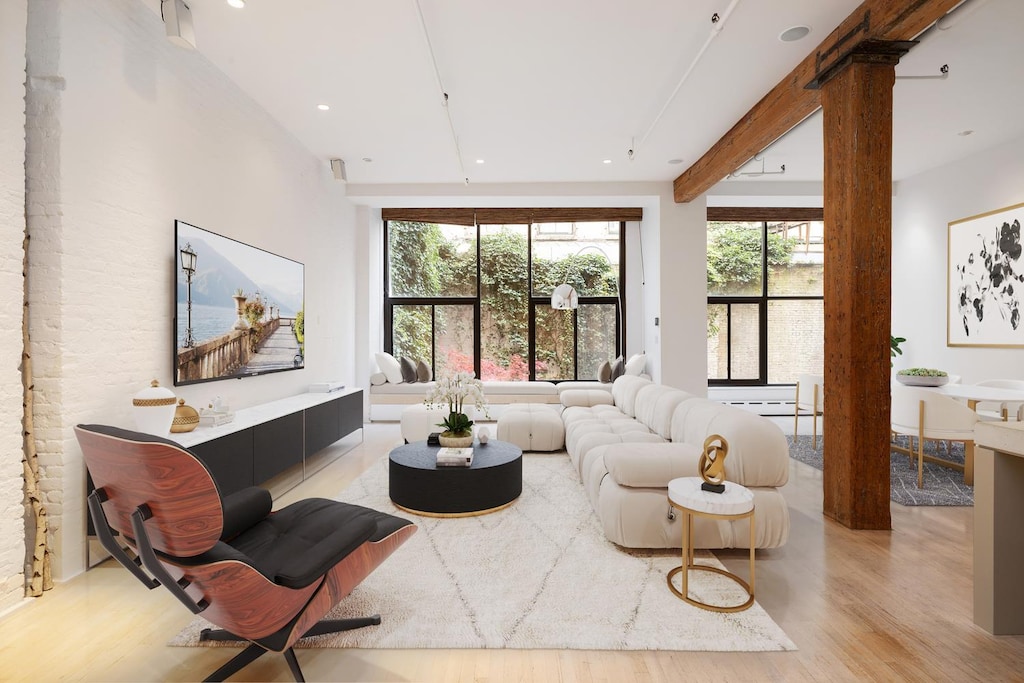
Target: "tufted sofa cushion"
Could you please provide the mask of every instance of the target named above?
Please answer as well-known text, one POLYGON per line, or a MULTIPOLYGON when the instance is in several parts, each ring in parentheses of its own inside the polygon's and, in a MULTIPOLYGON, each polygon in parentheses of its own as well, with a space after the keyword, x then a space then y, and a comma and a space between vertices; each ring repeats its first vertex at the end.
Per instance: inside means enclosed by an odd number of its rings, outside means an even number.
POLYGON ((670 437, 673 442, 702 444, 707 437, 713 434, 720 434, 728 441, 729 449, 726 461, 726 478, 748 487, 781 487, 787 483, 789 474, 788 444, 782 431, 771 421, 740 409, 705 399, 694 398, 680 403, 673 415, 670 437))

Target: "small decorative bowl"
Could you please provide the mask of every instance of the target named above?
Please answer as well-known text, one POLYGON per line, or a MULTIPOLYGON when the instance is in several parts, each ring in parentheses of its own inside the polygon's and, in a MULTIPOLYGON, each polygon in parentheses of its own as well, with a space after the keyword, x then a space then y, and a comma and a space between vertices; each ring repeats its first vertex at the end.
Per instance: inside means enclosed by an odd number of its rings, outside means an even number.
POLYGON ((909 386, 913 386, 936 387, 946 385, 949 381, 949 376, 933 376, 911 375, 903 375, 897 374, 896 379, 902 384, 909 386))

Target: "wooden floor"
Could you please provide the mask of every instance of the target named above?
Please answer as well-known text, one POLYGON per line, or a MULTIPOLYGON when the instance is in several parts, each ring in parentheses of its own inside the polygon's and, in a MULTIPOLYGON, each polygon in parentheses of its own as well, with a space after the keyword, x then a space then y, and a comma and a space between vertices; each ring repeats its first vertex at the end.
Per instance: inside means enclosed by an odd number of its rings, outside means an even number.
MULTIPOLYGON (((893 504, 891 532, 855 532, 823 519, 821 512, 821 472, 793 461, 790 482, 784 489, 792 514, 791 540, 781 549, 757 553, 757 599, 800 648, 790 653, 730 653, 474 650, 298 650, 298 657, 309 681, 597 681, 697 681, 800 680, 1024 681, 1024 637, 992 637, 972 623, 971 508, 906 508, 893 504)), ((147 591, 120 566, 107 562, 64 584, 0 619, 0 681, 199 681, 226 660, 235 649, 173 648, 164 646, 192 617, 164 590, 147 591)), ((333 496, 398 442, 398 425, 375 425, 364 430, 365 439, 310 479, 282 495, 281 504, 305 496, 333 496)), ((239 680, 276 681, 292 680, 284 658, 269 653, 235 677, 239 680)), ((743 551, 717 553, 728 566, 745 573, 743 551)))

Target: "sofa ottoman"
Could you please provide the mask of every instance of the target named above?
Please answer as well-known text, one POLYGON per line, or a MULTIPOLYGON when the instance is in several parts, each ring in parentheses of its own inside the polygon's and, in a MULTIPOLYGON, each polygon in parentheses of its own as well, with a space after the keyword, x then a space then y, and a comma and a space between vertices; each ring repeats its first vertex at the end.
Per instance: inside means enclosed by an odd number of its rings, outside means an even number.
POLYGON ((427 440, 430 433, 443 431, 438 425, 448 417, 448 409, 440 407, 430 407, 421 403, 408 406, 401 411, 401 434, 406 443, 410 443, 427 440))
POLYGON ((564 447, 564 427, 557 407, 546 404, 514 404, 507 407, 497 421, 497 438, 502 441, 512 443, 524 451, 558 451, 564 447))

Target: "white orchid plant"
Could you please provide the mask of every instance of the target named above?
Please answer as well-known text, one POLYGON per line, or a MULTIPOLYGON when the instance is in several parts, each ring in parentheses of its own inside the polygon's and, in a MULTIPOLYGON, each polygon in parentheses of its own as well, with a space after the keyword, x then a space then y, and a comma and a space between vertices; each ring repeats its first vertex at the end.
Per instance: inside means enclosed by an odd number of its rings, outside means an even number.
POLYGON ((489 418, 486 400, 483 393, 483 383, 471 373, 461 372, 438 380, 433 388, 427 394, 425 402, 429 407, 447 407, 449 415, 444 421, 436 426, 445 427, 445 436, 468 436, 474 423, 464 412, 466 406, 472 406, 489 418))

